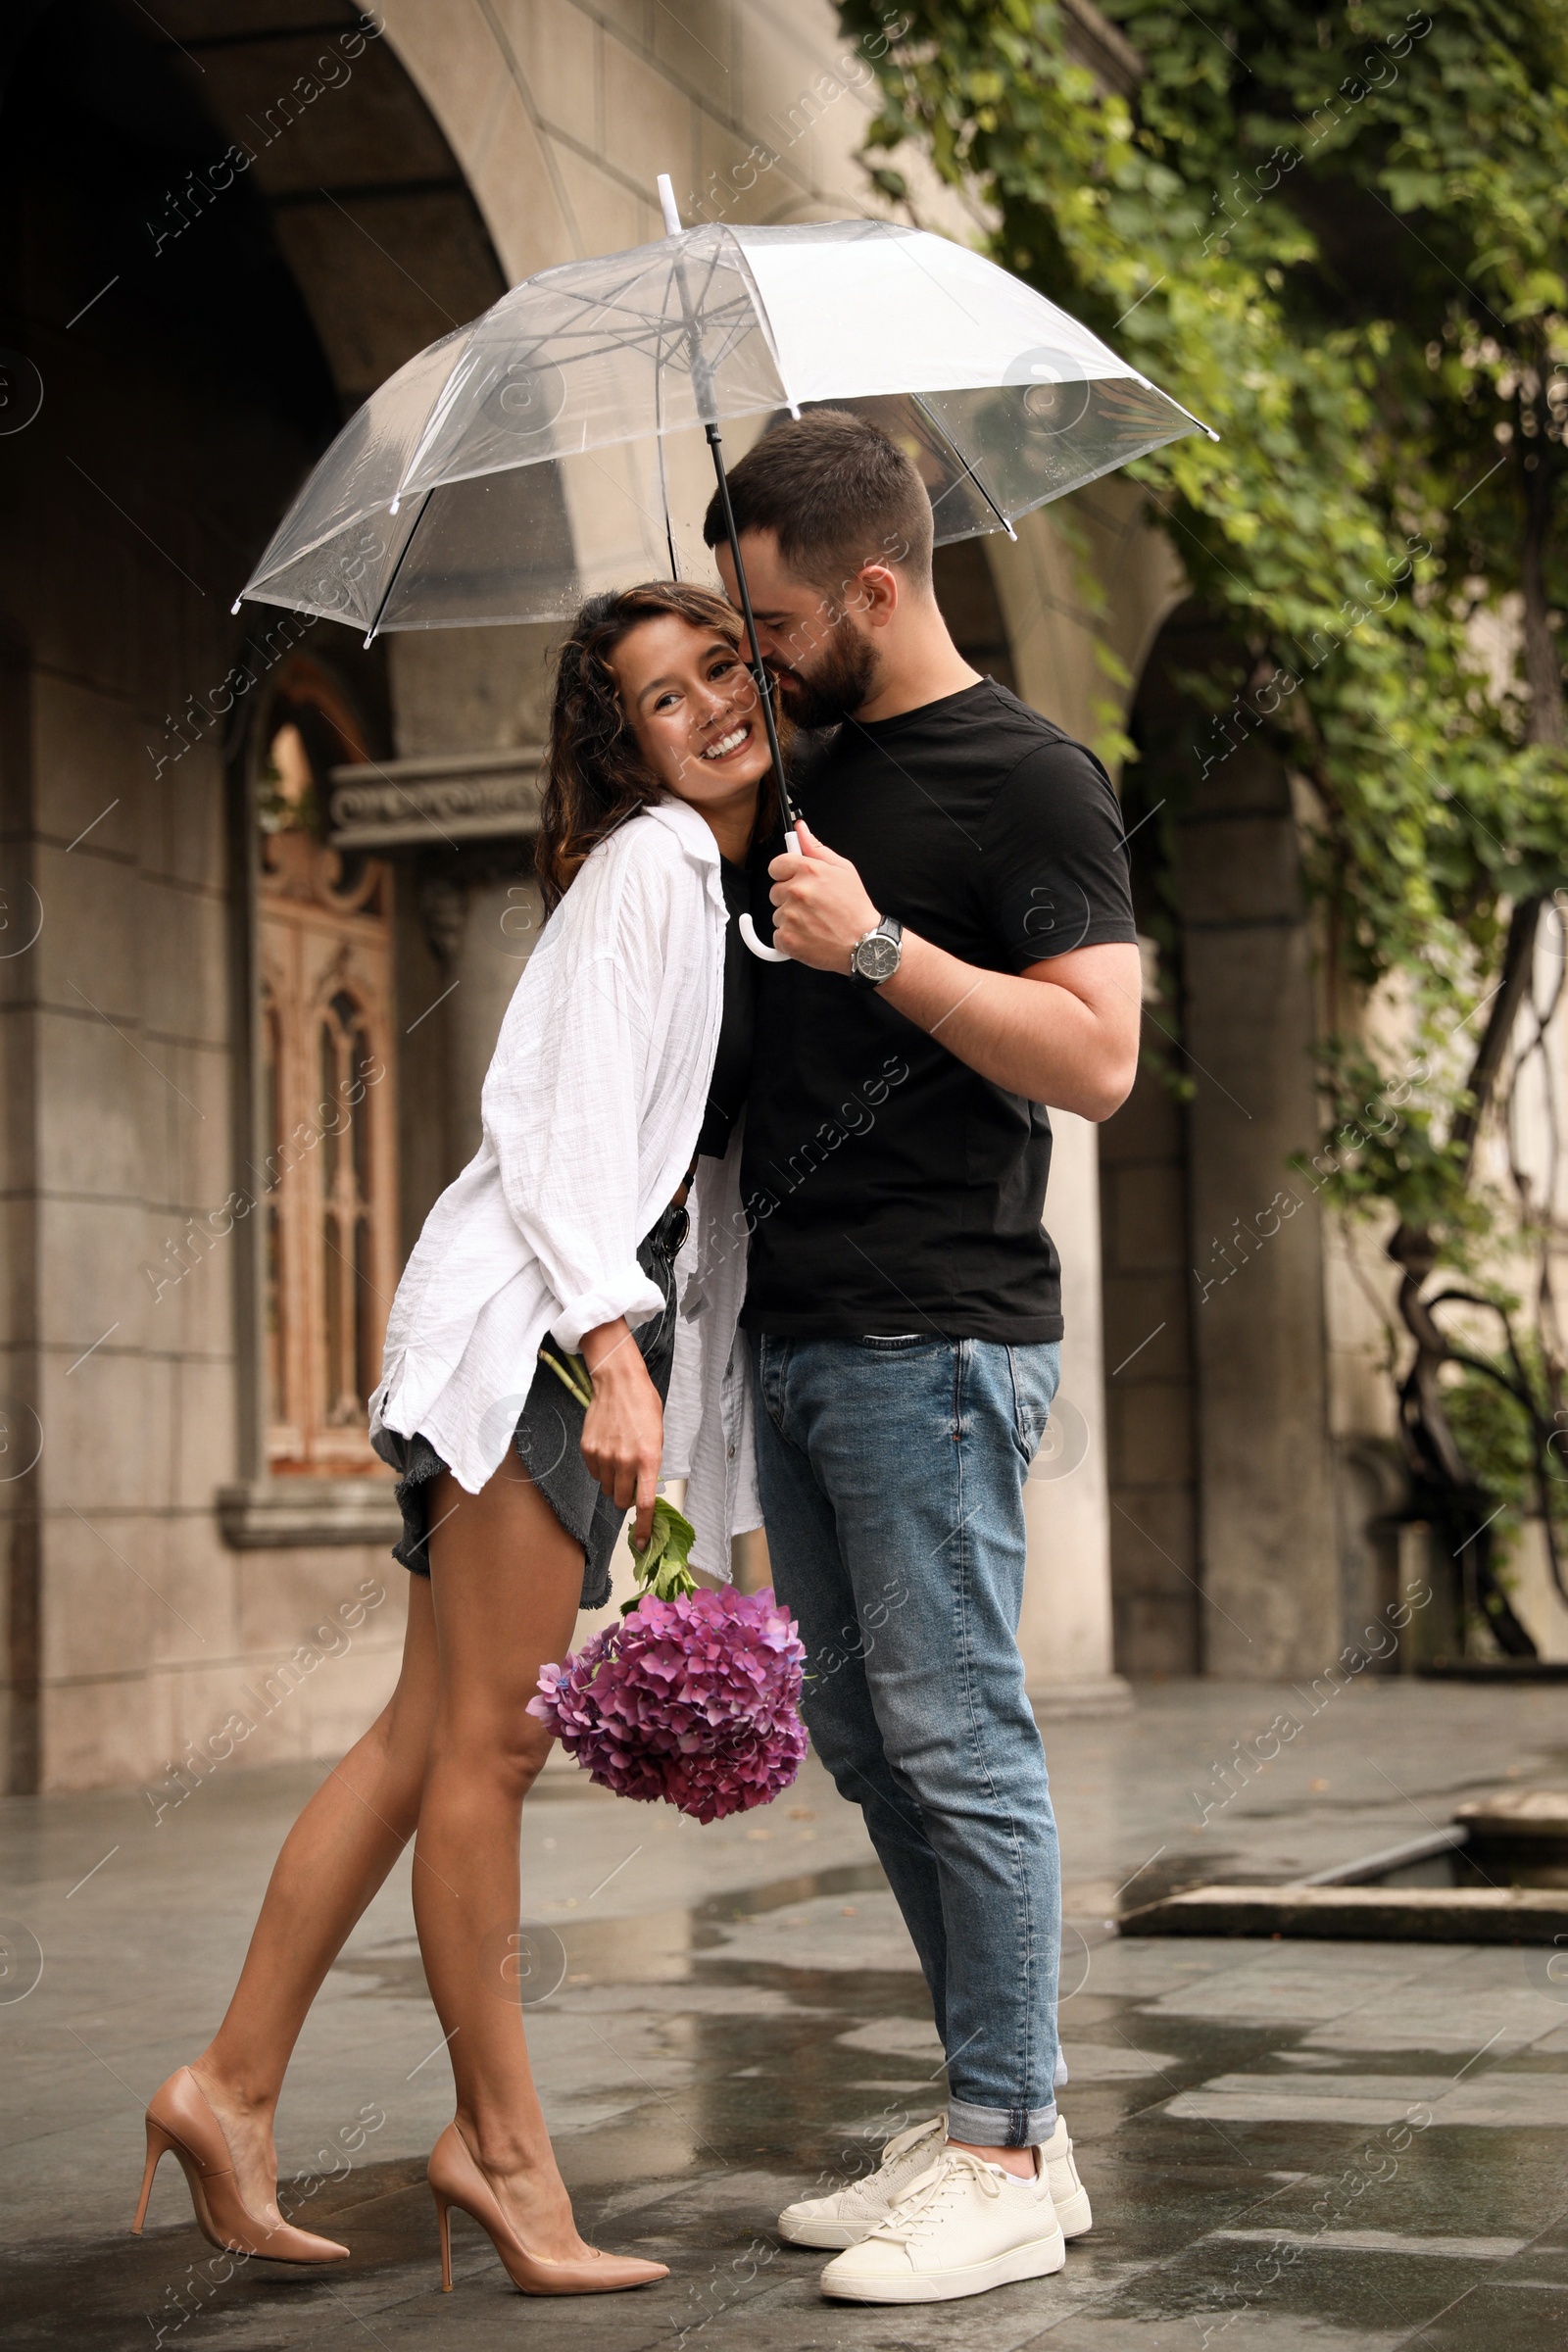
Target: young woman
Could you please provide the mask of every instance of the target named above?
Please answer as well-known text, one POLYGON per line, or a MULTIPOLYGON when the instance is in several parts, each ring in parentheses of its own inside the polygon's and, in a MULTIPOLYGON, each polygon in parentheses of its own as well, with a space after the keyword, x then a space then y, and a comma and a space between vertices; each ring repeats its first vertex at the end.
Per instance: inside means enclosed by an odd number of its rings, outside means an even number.
POLYGON ((744 1349, 732 1349, 746 1252, 710 1237, 740 1234, 737 1135, 751 1045, 749 959, 735 932, 746 857, 771 817, 765 730, 729 606, 697 587, 662 583, 591 600, 560 653, 537 865, 551 916, 514 996, 483 1090, 481 1150, 433 1208, 397 1291, 370 1422, 377 1450, 396 1468, 406 1535, 394 1553, 413 1573, 403 1668, 389 1706, 313 1796, 282 1847, 227 2015, 205 2052, 162 2086, 149 2108, 139 2230, 158 2158, 177 2156, 207 2237, 233 2250, 301 2263, 345 2260, 347 2249, 284 2223, 276 2202, 272 2119, 291 2050, 326 1971, 416 1827, 413 1894, 422 1961, 455 2074, 457 2113, 429 2161, 449 2285, 447 2207, 458 2205, 488 2230, 514 2282, 533 2293, 601 2292, 666 2277, 662 2264, 603 2254, 579 2238, 532 2082, 516 1987, 506 1981, 519 1917, 518 1814, 552 1737, 525 1711, 543 1665, 566 1654, 577 1609, 609 1598, 611 1552, 628 1507, 645 1543, 660 1474, 689 1474, 698 1565, 726 1576, 730 1532, 757 1524, 744 1349), (546 1359, 579 1350, 593 1378, 587 1413, 546 1359), (686 1316, 671 1310, 694 1168, 692 1272, 686 1316))

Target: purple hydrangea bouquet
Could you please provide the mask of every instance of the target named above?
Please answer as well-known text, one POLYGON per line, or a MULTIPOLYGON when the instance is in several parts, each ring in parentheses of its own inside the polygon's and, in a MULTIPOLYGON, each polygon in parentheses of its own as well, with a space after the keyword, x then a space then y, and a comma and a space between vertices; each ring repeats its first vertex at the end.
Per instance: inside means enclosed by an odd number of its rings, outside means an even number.
POLYGON ((527 1712, 548 1725, 594 1782, 627 1797, 667 1801, 704 1824, 770 1801, 795 1780, 808 1743, 799 1710, 805 1650, 795 1622, 769 1590, 753 1594, 698 1587, 687 1562, 696 1530, 662 1496, 657 1499, 649 1544, 636 1558, 639 1589, 620 1618, 560 1665, 546 1665, 527 1712))

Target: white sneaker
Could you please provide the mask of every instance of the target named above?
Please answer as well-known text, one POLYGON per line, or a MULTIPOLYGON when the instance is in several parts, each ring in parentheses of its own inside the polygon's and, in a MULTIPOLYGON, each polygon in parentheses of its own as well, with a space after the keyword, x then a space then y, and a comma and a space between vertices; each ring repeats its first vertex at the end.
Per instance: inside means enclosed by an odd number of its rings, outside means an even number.
POLYGON ((1071 2239, 1086 2233, 1093 2227, 1089 2195, 1082 2182, 1073 2156, 1073 2143, 1068 2135, 1064 2120, 1058 2113, 1052 2138, 1040 2147, 1057 2219, 1065 2238, 1071 2239))
POLYGON ((856 2245, 878 2226, 915 2178, 932 2167, 945 2140, 945 2120, 941 2115, 902 2131, 884 2145, 878 2170, 826 2196, 794 2202, 779 2216, 778 2230, 786 2241, 818 2248, 843 2249, 856 2245))
POLYGON ((1059 2271, 1065 2264, 1065 2241, 1054 2208, 1046 2162, 1037 2149, 1033 2180, 1021 2180, 947 2143, 932 2166, 915 2180, 883 2221, 863 2240, 836 2256, 824 2269, 820 2282, 823 2294, 864 2302, 905 2303, 956 2299, 1059 2271))

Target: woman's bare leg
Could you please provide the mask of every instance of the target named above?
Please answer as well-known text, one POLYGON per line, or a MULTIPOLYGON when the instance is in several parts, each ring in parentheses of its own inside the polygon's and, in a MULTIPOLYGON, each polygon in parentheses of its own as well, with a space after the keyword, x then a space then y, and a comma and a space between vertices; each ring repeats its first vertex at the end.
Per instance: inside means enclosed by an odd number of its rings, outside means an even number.
POLYGON ((386 1709, 318 1788, 293 1826, 274 1866, 238 1983, 219 2032, 192 2067, 225 2132, 244 2203, 259 2220, 276 2222, 273 2116, 289 2058, 312 2002, 335 1958, 416 1828, 438 1687, 435 1624, 428 1581, 411 1575, 408 1626, 399 1682, 386 1709))
POLYGON ((511 1454, 478 1496, 468 1496, 447 1473, 432 1495, 432 1590, 438 1633, 440 1687, 419 1820, 414 1885, 415 1912, 426 1978, 449 2046, 456 2081, 458 2122, 528 2250, 549 2260, 583 2253, 540 2109, 528 2059, 513 1954, 519 1914, 518 1849, 521 1803, 549 1751, 553 1735, 524 1711, 545 1663, 562 1659, 569 1647, 581 1587, 584 1554, 511 1454))

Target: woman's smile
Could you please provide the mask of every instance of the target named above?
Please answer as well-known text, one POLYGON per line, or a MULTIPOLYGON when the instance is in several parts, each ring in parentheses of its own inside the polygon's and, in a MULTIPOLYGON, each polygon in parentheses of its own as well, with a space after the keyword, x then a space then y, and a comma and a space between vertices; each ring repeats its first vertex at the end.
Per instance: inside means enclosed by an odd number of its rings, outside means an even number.
POLYGON ((701 757, 710 762, 722 760, 732 757, 747 745, 753 734, 753 724, 749 719, 730 728, 703 751, 701 757))

